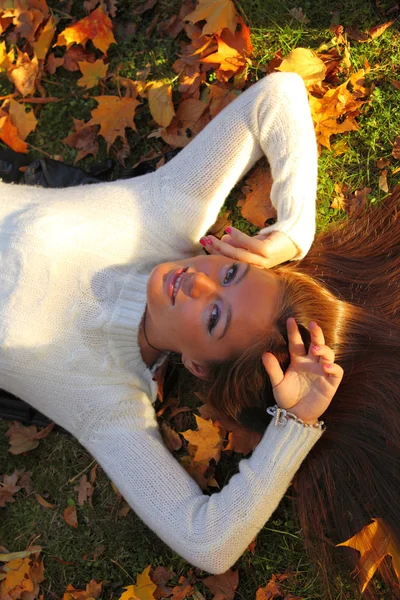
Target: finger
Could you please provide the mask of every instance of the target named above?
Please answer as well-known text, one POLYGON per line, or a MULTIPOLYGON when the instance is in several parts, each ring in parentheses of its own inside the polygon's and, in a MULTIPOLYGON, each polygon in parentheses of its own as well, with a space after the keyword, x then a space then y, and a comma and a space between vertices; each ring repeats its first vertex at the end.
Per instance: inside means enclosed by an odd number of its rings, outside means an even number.
POLYGON ((289 352, 291 357, 298 356, 306 356, 306 352, 303 341, 300 334, 296 321, 292 316, 286 320, 289 344, 289 352))
POLYGON ((335 387, 338 387, 343 377, 344 373, 343 369, 337 364, 335 363, 331 363, 333 364, 324 364, 323 367, 324 372, 328 375, 331 382, 335 387))
POLYGON ((213 236, 207 236, 204 248, 211 254, 220 254, 238 261, 252 264, 256 266, 260 266, 265 268, 272 265, 268 264, 265 258, 261 256, 253 254, 246 249, 234 247, 227 243, 222 242, 213 236))
POLYGON ((311 321, 309 324, 308 328, 310 332, 311 342, 311 344, 317 346, 321 346, 325 345, 325 340, 323 332, 321 328, 315 321, 311 321))
POLYGON ((334 363, 335 359, 335 354, 333 350, 329 346, 323 345, 322 346, 310 345, 309 354, 318 358, 319 362, 323 363, 334 363))
POLYGON ((284 374, 280 366, 278 361, 274 355, 267 352, 262 355, 262 361, 265 368, 269 377, 273 388, 280 384, 284 378, 284 374))

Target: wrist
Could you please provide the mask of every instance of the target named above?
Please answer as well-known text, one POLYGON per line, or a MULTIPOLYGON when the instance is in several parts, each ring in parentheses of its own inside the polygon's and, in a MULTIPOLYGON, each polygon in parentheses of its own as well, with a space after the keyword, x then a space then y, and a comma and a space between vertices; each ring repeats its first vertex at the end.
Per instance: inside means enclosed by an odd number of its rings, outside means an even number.
POLYGON ((286 425, 288 419, 292 419, 305 427, 311 427, 320 429, 324 429, 324 422, 316 419, 305 420, 298 417, 292 412, 290 412, 276 405, 266 409, 266 412, 275 418, 275 422, 274 423, 276 427, 281 427, 286 425))

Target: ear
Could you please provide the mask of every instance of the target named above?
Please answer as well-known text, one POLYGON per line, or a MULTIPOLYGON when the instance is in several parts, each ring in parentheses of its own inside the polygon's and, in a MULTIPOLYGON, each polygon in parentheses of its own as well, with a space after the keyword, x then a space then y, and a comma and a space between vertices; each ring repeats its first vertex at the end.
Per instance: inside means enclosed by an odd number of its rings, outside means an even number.
POLYGON ((200 364, 195 362, 191 359, 188 358, 183 355, 182 356, 182 362, 186 368, 196 377, 204 379, 206 376, 206 367, 200 364))

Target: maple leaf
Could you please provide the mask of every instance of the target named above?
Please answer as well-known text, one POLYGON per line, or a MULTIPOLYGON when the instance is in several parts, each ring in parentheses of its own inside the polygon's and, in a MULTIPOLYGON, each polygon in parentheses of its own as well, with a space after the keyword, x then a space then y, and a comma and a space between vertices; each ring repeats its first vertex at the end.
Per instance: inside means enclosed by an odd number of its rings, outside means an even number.
POLYGON ((205 35, 219 34, 226 26, 233 34, 236 28, 237 20, 236 10, 232 0, 199 0, 198 7, 192 12, 186 15, 185 19, 194 23, 203 20, 207 21, 206 25, 203 27, 202 34, 205 35))
POLYGON ((184 456, 179 459, 180 463, 187 472, 196 482, 202 490, 206 490, 210 487, 214 487, 219 488, 219 486, 213 475, 214 469, 210 469, 208 463, 194 462, 192 456, 184 456))
POLYGON ((93 578, 86 586, 86 590, 76 589, 70 584, 67 587, 63 596, 62 600, 86 600, 97 599, 101 596, 102 592, 102 583, 98 583, 93 578))
POLYGON ((141 103, 134 98, 121 98, 117 96, 99 96, 93 98, 98 102, 99 106, 92 111, 92 118, 87 124, 87 126, 94 125, 100 125, 100 129, 99 134, 103 136, 106 140, 108 149, 113 144, 117 137, 125 138, 125 128, 127 127, 136 131, 136 127, 134 121, 134 114, 136 107, 141 103))
POLYGON ((175 575, 175 573, 166 567, 158 566, 152 572, 151 578, 153 582, 157 585, 157 589, 154 593, 154 599, 159 600, 162 598, 166 598, 172 595, 172 589, 166 585, 175 575))
POLYGON ((18 7, 18 2, 15 7, 3 13, 2 18, 6 18, 10 17, 14 26, 14 35, 18 35, 26 39, 30 42, 33 42, 35 37, 36 32, 43 21, 47 18, 48 12, 47 4, 38 9, 31 5, 27 11, 25 7, 18 7), (44 12, 41 8, 45 8, 44 12))
POLYGON ((12 123, 10 115, 5 113, 0 110, 0 139, 16 152, 24 153, 28 153, 28 147, 26 143, 19 137, 17 129, 12 123))
POLYGON ((67 524, 71 526, 71 527, 78 528, 77 514, 75 505, 73 506, 69 505, 64 509, 63 514, 64 518, 67 524))
POLYGON ((75 131, 65 138, 62 141, 69 146, 78 150, 78 152, 74 162, 75 163, 82 159, 89 154, 96 155, 99 150, 97 139, 98 125, 88 125, 82 120, 78 120, 73 118, 75 131))
POLYGON ((230 569, 223 574, 210 576, 203 580, 203 582, 211 591, 214 595, 213 600, 233 600, 239 581, 239 574, 238 570, 234 571, 230 569))
POLYGON ((13 559, 1 567, 2 579, 0 586, 0 598, 8 599, 9 598, 34 598, 38 597, 39 591, 39 585, 44 579, 44 566, 43 561, 39 561, 39 557, 40 547, 32 547, 30 550, 34 551, 34 556, 30 556, 32 552, 26 552, 20 553, 26 557, 13 559))
POLYGON ((263 228, 267 219, 276 218, 276 209, 271 205, 270 194, 273 181, 270 170, 261 166, 257 166, 255 170, 246 178, 245 183, 241 190, 246 199, 238 201, 238 206, 240 206, 242 216, 248 221, 259 228, 263 228))
POLYGON ((66 28, 63 32, 58 35, 57 41, 53 46, 61 46, 65 45, 68 50, 74 43, 84 45, 90 40, 92 41, 96 48, 105 54, 112 43, 116 43, 112 31, 112 22, 100 6, 87 17, 82 19, 75 24, 66 28))
POLYGON ((230 29, 226 28, 221 31, 220 37, 227 45, 237 50, 241 54, 247 57, 251 55, 253 51, 253 46, 251 42, 250 33, 250 28, 246 25, 241 16, 238 16, 238 25, 241 27, 233 33, 230 29))
POLYGON ((207 113, 208 105, 200 100, 192 98, 190 98, 181 102, 178 107, 176 114, 167 128, 161 130, 161 136, 164 141, 172 146, 179 147, 186 146, 197 133, 202 130, 209 121, 209 116, 207 113))
POLYGON ((20 138, 25 141, 30 133, 35 130, 38 122, 33 111, 33 110, 26 111, 26 106, 11 98, 3 104, 2 108, 7 107, 12 122, 16 127, 20 138))
POLYGON ((21 94, 21 95, 26 96, 33 94, 36 86, 36 82, 39 72, 38 60, 35 55, 31 60, 27 53, 24 53, 18 50, 18 54, 16 64, 10 66, 7 72, 7 76, 21 94))
POLYGON ((83 2, 83 6, 86 13, 90 13, 98 4, 100 4, 105 13, 109 14, 109 16, 114 18, 116 16, 117 6, 118 0, 86 0, 83 2))
POLYGON ((172 88, 170 84, 165 84, 162 82, 152 82, 148 84, 147 93, 150 111, 155 122, 163 127, 168 127, 175 115, 175 112, 172 100, 172 88))
POLYGON ((294 72, 300 75, 303 79, 306 86, 310 86, 321 83, 324 79, 326 74, 326 67, 322 60, 312 50, 304 48, 295 48, 283 59, 280 65, 276 68, 283 72, 294 72))
POLYGON ((86 61, 82 61, 78 62, 79 68, 83 75, 76 83, 80 86, 89 89, 99 84, 100 80, 106 76, 108 69, 108 63, 107 66, 101 58, 93 63, 86 61))
POLYGON ((389 554, 392 558, 392 564, 399 581, 400 579, 400 548, 386 523, 380 518, 372 519, 372 522, 351 538, 336 546, 348 546, 360 552, 359 566, 361 575, 361 592, 364 592, 369 582, 378 568, 384 557, 389 554))
POLYGON ((124 593, 120 596, 119 600, 154 600, 154 593, 157 589, 157 585, 155 585, 151 579, 149 573, 151 568, 150 564, 143 572, 137 575, 136 584, 125 587, 124 593))
POLYGON ((50 423, 47 427, 38 432, 37 428, 34 424, 28 427, 23 426, 20 422, 14 421, 5 434, 10 438, 10 445, 9 452, 16 455, 24 453, 36 448, 39 444, 39 440, 44 438, 50 433, 54 426, 54 423, 50 423))
POLYGON ((55 19, 51 16, 47 21, 45 25, 39 35, 38 39, 33 42, 33 49, 36 56, 38 60, 44 60, 46 57, 55 33, 56 27, 55 19))
POLYGON ((182 432, 182 434, 188 442, 197 448, 193 458, 195 462, 203 462, 208 463, 212 458, 218 463, 221 453, 223 442, 220 432, 220 428, 213 424, 212 420, 205 420, 195 414, 196 422, 198 427, 198 431, 189 430, 182 432))
POLYGON ((244 69, 247 63, 246 58, 238 51, 225 43, 221 38, 217 38, 218 48, 217 52, 210 54, 204 58, 200 58, 199 62, 210 64, 219 64, 218 68, 216 71, 217 78, 221 81, 226 82, 234 75, 244 69))

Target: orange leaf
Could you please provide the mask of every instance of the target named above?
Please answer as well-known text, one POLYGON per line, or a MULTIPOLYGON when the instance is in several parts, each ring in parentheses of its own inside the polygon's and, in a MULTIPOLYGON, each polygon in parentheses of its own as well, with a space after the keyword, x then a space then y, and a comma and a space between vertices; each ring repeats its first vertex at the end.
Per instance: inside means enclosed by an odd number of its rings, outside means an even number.
POLYGON ((205 19, 208 23, 203 27, 202 34, 207 35, 218 34, 226 27, 233 33, 235 32, 237 21, 237 16, 235 7, 232 0, 199 0, 198 7, 192 12, 186 15, 185 19, 194 23, 205 19))
POLYGON ((10 115, 0 116, 0 139, 16 152, 24 153, 28 153, 28 147, 26 143, 19 137, 18 132, 16 127, 12 124, 10 115))
POLYGON ((194 457, 194 461, 197 462, 208 463, 212 458, 218 463, 223 445, 223 441, 220 434, 220 428, 214 425, 212 421, 203 419, 196 415, 196 420, 198 428, 198 431, 189 430, 181 432, 185 439, 195 446, 197 447, 194 457))
POLYGON ((171 85, 160 82, 150 82, 148 90, 148 101, 151 114, 156 123, 164 127, 168 127, 172 120, 175 114, 175 112, 172 100, 172 89, 171 85))
POLYGON ((369 35, 372 40, 376 39, 378 37, 384 33, 384 31, 394 23, 394 19, 390 21, 382 24, 378 26, 372 27, 369 31, 369 35))
POLYGON ((207 113, 208 105, 200 100, 190 98, 181 102, 178 107, 176 114, 168 128, 161 130, 161 136, 165 142, 173 146, 180 147, 187 145, 196 134, 204 128, 209 121, 209 117, 207 113))
POLYGON ((204 58, 200 58, 199 62, 210 64, 219 64, 218 71, 222 71, 225 82, 226 81, 235 74, 246 66, 246 58, 234 48, 228 45, 220 38, 218 38, 218 51, 204 58))
POLYGON ((326 74, 326 67, 322 60, 318 57, 314 51, 306 48, 295 48, 283 59, 281 64, 276 68, 280 71, 287 72, 294 72, 300 75, 303 79, 306 86, 310 86, 321 83, 324 79, 326 74))
POLYGON ((115 43, 115 39, 112 32, 112 22, 100 6, 88 16, 79 21, 74 25, 67 27, 63 32, 59 34, 56 44, 53 46, 59 46, 66 45, 68 50, 73 43, 85 45, 90 39, 95 46, 105 54, 106 54, 111 43, 115 43))
POLYGON ((36 426, 32 425, 28 427, 23 426, 20 422, 14 421, 7 431, 5 435, 10 438, 10 445, 9 452, 16 455, 32 450, 38 446, 38 440, 47 436, 54 426, 54 423, 50 423, 46 428, 38 432, 36 426))
POLYGON ((96 600, 101 596, 102 592, 102 583, 97 583, 93 578, 86 586, 86 590, 75 589, 70 583, 67 587, 62 600, 88 600, 92 599, 96 600))
POLYGON ((100 80, 104 78, 107 74, 108 66, 104 62, 102 58, 93 63, 85 61, 78 62, 79 67, 83 75, 76 83, 80 86, 89 89, 99 84, 100 80))
POLYGON ((239 581, 239 575, 238 570, 234 571, 231 569, 220 575, 215 575, 205 578, 203 582, 211 591, 214 595, 214 600, 233 600, 239 581))
POLYGON ((75 528, 78 528, 77 514, 75 506, 68 506, 64 509, 63 514, 64 518, 67 524, 75 528))
POLYGON ((226 28, 221 32, 220 38, 228 45, 237 50, 237 51, 245 56, 250 56, 253 51, 253 47, 251 42, 250 33, 250 29, 244 22, 241 16, 238 16, 238 24, 240 25, 240 29, 232 33, 230 29, 226 28))
POLYGON ((372 523, 365 527, 353 537, 337 546, 348 546, 355 549, 360 552, 359 564, 361 576, 362 593, 364 591, 384 557, 389 554, 392 558, 392 564, 399 581, 400 579, 400 549, 388 526, 386 524, 382 518, 372 519, 372 523))
POLYGON ((245 181, 245 185, 241 190, 245 195, 245 200, 238 203, 241 205, 241 213, 244 218, 254 225, 260 228, 264 227, 267 220, 271 218, 276 218, 276 210, 272 205, 270 199, 270 193, 272 185, 272 177, 269 169, 258 166, 245 181))
POLYGON ((56 505, 48 502, 39 494, 35 492, 35 496, 37 500, 43 507, 51 509, 54 509, 56 505))
POLYGON ((100 130, 99 134, 103 136, 107 142, 107 149, 112 145, 118 136, 125 138, 125 128, 128 127, 136 131, 136 127, 134 121, 134 114, 136 107, 141 103, 134 98, 121 98, 117 96, 100 96, 93 98, 98 102, 99 106, 92 111, 92 118, 86 125, 100 125, 100 130))

